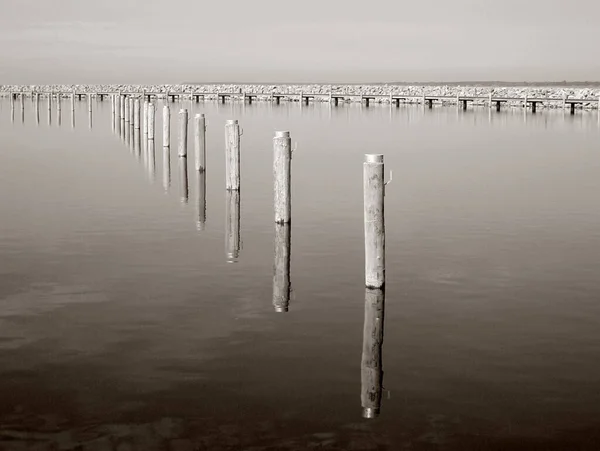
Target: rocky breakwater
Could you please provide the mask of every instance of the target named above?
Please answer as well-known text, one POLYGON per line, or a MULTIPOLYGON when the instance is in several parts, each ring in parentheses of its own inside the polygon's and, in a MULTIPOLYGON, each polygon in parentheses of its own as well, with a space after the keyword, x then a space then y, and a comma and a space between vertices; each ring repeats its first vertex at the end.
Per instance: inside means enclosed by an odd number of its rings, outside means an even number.
MULTIPOLYGON (((456 96, 475 98, 471 105, 487 105, 490 94, 493 98, 508 99, 548 99, 550 107, 561 108, 563 98, 583 100, 582 108, 595 108, 599 105, 600 89, 596 88, 568 87, 517 87, 440 85, 352 84, 163 84, 159 85, 139 84, 57 85, 0 85, 0 93, 15 92, 38 92, 117 93, 140 93, 205 94, 207 98, 216 99, 218 93, 232 94, 241 98, 244 93, 256 95, 258 100, 268 100, 273 93, 283 95, 283 100, 298 101, 300 94, 315 96, 313 101, 328 102, 330 94, 348 97, 344 100, 351 102, 360 102, 363 96, 374 96, 373 102, 390 103, 390 96, 405 96, 407 102, 419 102, 422 97, 442 97, 448 103, 455 103, 456 96)), ((523 106, 523 100, 511 100, 504 105, 523 106)))

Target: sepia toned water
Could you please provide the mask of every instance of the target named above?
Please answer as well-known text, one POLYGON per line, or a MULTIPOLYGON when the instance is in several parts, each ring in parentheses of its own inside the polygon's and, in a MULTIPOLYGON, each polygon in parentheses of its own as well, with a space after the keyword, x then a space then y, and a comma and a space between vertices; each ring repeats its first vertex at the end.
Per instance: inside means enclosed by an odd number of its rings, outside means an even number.
POLYGON ((43 99, 38 117, 30 98, 12 114, 8 97, 0 101, 0 450, 6 450, 489 450, 598 450, 600 445, 600 124, 595 113, 501 111, 417 107, 300 105, 172 103, 172 144, 167 165, 162 147, 162 101, 158 101, 154 156, 132 136, 121 137, 112 130, 110 100, 94 101, 91 119, 85 101, 77 102, 74 122, 66 99, 59 119, 55 101, 50 119, 43 99), (386 187, 386 293, 364 289, 362 166, 364 153, 383 153, 393 181, 386 187), (289 130, 296 146, 292 162, 292 229, 275 228, 273 216, 272 139, 276 130, 289 130), (204 177, 195 172, 192 129, 189 134, 189 162, 177 157, 177 111, 181 106, 207 115, 207 171, 204 177), (236 118, 243 129, 240 195, 225 192, 224 122, 236 118), (288 312, 277 313, 289 287, 277 285, 290 276, 288 312))

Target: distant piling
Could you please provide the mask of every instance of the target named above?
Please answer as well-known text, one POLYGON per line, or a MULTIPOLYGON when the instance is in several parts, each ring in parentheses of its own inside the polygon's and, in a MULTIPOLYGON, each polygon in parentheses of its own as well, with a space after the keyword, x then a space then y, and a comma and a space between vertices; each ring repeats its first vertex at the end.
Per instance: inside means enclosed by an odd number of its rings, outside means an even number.
MULTIPOLYGON (((75 92, 71 92, 70 100, 71 112, 74 112, 75 110, 75 92)), ((114 114, 114 111, 113 112, 114 114)))
POLYGON ((273 156, 274 192, 274 200, 275 222, 279 224, 290 223, 291 219, 291 161, 292 155, 290 131, 277 131, 273 140, 273 147, 274 151, 273 156))
POLYGON ((163 148, 170 148, 170 108, 166 103, 163 107, 163 148))
POLYGON ((130 120, 130 99, 129 97, 125 97, 124 100, 125 101, 124 108, 124 114, 126 127, 129 126, 130 120))
POLYGON ((121 94, 119 96, 119 107, 120 115, 119 113, 120 124, 120 128, 122 132, 124 131, 125 127, 125 107, 126 97, 121 94))
POLYGON ((228 120, 225 125, 226 159, 226 190, 240 190, 240 128, 237 120, 228 120))
POLYGON ((291 250, 291 226, 289 223, 275 224, 275 240, 274 263, 273 288, 273 304, 275 311, 279 313, 288 311, 291 291, 290 272, 291 250))
POLYGON ((148 106, 149 102, 144 100, 143 115, 142 125, 143 129, 143 134, 147 139, 148 131, 148 106))
POLYGON ((178 157, 187 157, 187 152, 188 130, 188 109, 181 109, 178 114, 179 118, 179 134, 178 157))
POLYGON ((196 114, 194 121, 194 137, 196 160, 196 166, 195 164, 196 171, 202 171, 202 172, 206 170, 206 122, 204 114, 196 114))
POLYGON ((382 356, 382 348, 384 333, 385 292, 381 289, 373 289, 367 288, 365 294, 365 303, 363 337, 363 345, 361 361, 361 394, 362 416, 368 419, 376 418, 380 412, 382 395, 383 379, 382 356))
POLYGON ((385 235, 384 212, 384 195, 385 191, 384 174, 384 159, 382 154, 366 154, 363 166, 364 202, 365 259, 365 279, 367 288, 382 288, 385 283, 385 235))

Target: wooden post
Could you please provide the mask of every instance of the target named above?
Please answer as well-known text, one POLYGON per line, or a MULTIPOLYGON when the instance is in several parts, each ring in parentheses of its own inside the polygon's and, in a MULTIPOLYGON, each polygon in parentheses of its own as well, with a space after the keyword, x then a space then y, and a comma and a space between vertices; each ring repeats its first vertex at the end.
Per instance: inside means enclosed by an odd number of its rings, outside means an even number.
POLYGON ((563 99, 562 106, 563 112, 566 107, 566 103, 567 95, 563 93, 563 99))
POLYGON ((489 105, 488 105, 491 110, 492 106, 492 94, 490 91, 489 96, 489 105))
POLYGON ((291 291, 290 272, 291 250, 291 225, 287 223, 285 224, 276 224, 275 229, 274 273, 273 278, 273 304, 275 311, 279 313, 288 311, 291 291))
POLYGON ((363 166, 364 202, 365 259, 365 280, 367 288, 382 288, 385 283, 385 234, 384 211, 384 197, 385 189, 384 178, 384 159, 382 154, 366 154, 363 166))
POLYGON ((61 125, 62 115, 62 110, 61 93, 58 93, 57 96, 57 121, 58 125, 61 125))
POLYGON ((87 95, 88 107, 88 111, 91 112, 92 112, 92 99, 91 94, 88 93, 87 95))
POLYGON ((148 141, 154 141, 155 133, 155 106, 153 103, 149 103, 148 108, 148 141))
POLYGON ((225 126, 226 158, 226 190, 240 190, 240 128, 237 120, 228 120, 225 126))
POLYGON ((170 109, 167 103, 163 107, 163 148, 170 148, 170 109))
POLYGON ((197 203, 197 230, 204 230, 206 221, 206 173, 203 171, 197 173, 197 196, 198 194, 197 203))
POLYGON ((189 194, 188 181, 187 162, 187 158, 179 158, 179 176, 181 195, 181 203, 188 203, 189 194))
POLYGON ((274 158, 273 168, 274 180, 274 198, 275 222, 279 224, 291 223, 291 161, 292 155, 291 140, 289 131, 277 131, 273 140, 274 158))
POLYGON ((240 192, 237 190, 228 190, 226 193, 226 252, 227 262, 232 263, 236 262, 239 257, 241 239, 240 230, 240 192))
POLYGON ((133 97, 129 97, 129 117, 130 127, 135 128, 135 102, 133 97))
POLYGON ((15 107, 14 103, 15 103, 14 93, 11 92, 10 99, 11 118, 11 123, 14 123, 14 113, 15 107))
POLYGON ((206 122, 204 114, 196 114, 194 123, 195 127, 194 126, 195 131, 194 135, 196 159, 196 171, 200 171, 204 172, 206 169, 206 122))
POLYGON ((361 394, 362 416, 368 419, 376 418, 380 412, 382 393, 383 372, 382 365, 382 348, 384 331, 385 292, 381 289, 371 289, 367 288, 365 292, 365 306, 363 336, 363 345, 361 363, 361 394))
POLYGON ((52 93, 51 91, 48 95, 48 123, 51 124, 51 120, 52 112, 51 114, 52 106, 52 93))
POLYGON ((187 157, 187 151, 188 129, 188 109, 181 109, 179 112, 179 136, 178 157, 187 157))

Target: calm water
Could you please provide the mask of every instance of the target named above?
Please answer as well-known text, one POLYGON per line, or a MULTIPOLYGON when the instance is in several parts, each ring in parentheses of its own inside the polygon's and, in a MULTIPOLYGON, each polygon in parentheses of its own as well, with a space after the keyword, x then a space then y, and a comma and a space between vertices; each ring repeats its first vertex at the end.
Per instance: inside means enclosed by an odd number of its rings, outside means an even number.
POLYGON ((162 102, 158 102, 155 159, 140 153, 112 131, 110 100, 96 103, 90 124, 86 102, 78 102, 73 127, 69 102, 64 100, 59 124, 55 103, 49 125, 46 102, 41 102, 39 124, 30 98, 12 116, 8 98, 0 107, 0 449, 73 450, 460 450, 600 450, 600 123, 595 112, 571 116, 552 111, 525 116, 519 111, 436 109, 309 105, 173 104, 171 164, 165 168, 161 132, 162 102), (377 363, 377 356, 362 352, 379 348, 372 340, 382 322, 383 293, 365 293, 362 211, 362 162, 364 153, 383 153, 394 178, 386 193, 387 265, 380 416, 364 420, 362 410, 378 399, 369 384, 379 379, 377 368, 361 369, 361 361, 377 363), (297 147, 293 157, 293 221, 291 229, 291 296, 288 313, 275 313, 273 278, 289 234, 274 227, 272 204, 272 140, 275 130, 290 130, 297 147), (192 132, 188 168, 176 156, 177 111, 181 105, 208 116, 206 180, 194 171, 192 132), (237 118, 243 128, 241 197, 228 196, 224 188, 224 121, 237 118))

